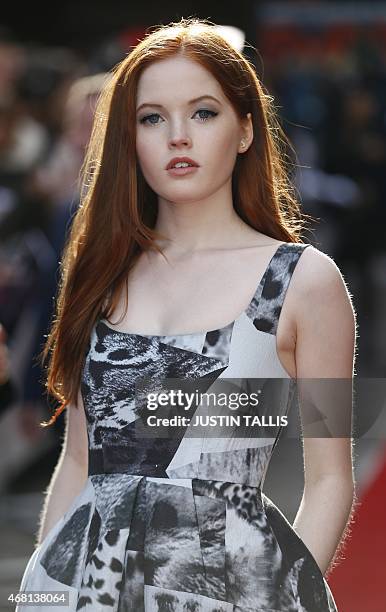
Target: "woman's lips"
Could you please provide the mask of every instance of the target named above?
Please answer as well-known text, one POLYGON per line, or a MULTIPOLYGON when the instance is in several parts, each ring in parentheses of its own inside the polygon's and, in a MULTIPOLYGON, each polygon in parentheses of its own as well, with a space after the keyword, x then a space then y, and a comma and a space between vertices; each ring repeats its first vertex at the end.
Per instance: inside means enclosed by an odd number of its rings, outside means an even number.
POLYGON ((194 173, 198 170, 198 166, 189 166, 187 167, 173 167, 168 169, 167 171, 170 175, 175 176, 182 176, 189 175, 194 173))
POLYGON ((185 156, 177 156, 179 157, 175 157, 170 160, 166 167, 167 170, 181 163, 186 163, 190 165, 191 166, 199 166, 199 164, 189 157, 185 156))

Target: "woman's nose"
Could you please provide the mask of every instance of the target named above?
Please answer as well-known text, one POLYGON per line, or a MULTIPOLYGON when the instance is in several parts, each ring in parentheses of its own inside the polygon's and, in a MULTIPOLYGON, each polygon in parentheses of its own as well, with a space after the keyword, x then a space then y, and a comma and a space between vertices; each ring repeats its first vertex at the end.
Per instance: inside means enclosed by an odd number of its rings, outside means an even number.
POLYGON ((190 147, 191 145, 191 138, 185 133, 179 133, 171 136, 169 140, 169 148, 174 148, 182 146, 185 146, 190 147))

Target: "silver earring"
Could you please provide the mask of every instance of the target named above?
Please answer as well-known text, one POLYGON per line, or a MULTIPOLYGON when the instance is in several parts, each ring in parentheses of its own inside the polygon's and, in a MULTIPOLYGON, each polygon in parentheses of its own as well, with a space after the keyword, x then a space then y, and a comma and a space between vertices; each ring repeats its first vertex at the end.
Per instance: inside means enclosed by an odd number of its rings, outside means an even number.
POLYGON ((244 148, 245 146, 245 141, 243 138, 240 143, 241 147, 244 148))

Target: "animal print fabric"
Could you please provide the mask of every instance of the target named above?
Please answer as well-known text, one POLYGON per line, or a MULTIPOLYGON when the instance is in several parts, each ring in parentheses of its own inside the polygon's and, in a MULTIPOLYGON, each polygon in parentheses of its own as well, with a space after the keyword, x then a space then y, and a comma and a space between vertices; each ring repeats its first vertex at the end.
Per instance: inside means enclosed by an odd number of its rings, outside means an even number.
MULTIPOLYGON (((248 307, 234 322, 221 329, 183 336, 156 336, 127 333, 115 330, 100 318, 94 326, 84 364, 81 387, 87 420, 89 447, 89 473, 85 486, 64 515, 48 533, 32 555, 24 573, 20 590, 67 591, 70 597, 69 612, 337 612, 331 591, 311 553, 278 508, 263 492, 264 477, 282 429, 277 429, 271 438, 228 439, 214 440, 182 436, 176 439, 137 439, 135 435, 138 412, 135 403, 135 384, 142 375, 154 380, 170 377, 207 378, 208 388, 218 380, 235 376, 263 376, 268 390, 272 377, 278 377, 281 385, 269 401, 270 413, 287 414, 293 390, 293 381, 278 360, 275 341, 277 326, 285 295, 297 262, 308 244, 279 243, 248 307)), ((39 607, 28 606, 29 612, 38 612, 39 607)))

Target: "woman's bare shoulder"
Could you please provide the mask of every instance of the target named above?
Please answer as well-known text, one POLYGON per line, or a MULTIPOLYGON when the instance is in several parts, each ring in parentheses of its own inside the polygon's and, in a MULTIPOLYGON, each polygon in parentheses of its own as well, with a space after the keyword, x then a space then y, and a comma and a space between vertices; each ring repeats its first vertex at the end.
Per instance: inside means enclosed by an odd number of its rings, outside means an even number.
POLYGON ((347 325, 348 321, 351 327, 355 327, 355 312, 350 292, 342 273, 333 258, 312 245, 303 251, 294 270, 288 292, 288 305, 289 315, 298 330, 307 326, 311 327, 326 326, 336 329, 338 325, 347 325))
POLYGON ((339 291, 342 286, 346 286, 342 273, 332 257, 310 244, 303 252, 296 266, 293 274, 292 285, 298 296, 303 297, 307 295, 322 296, 326 296, 326 291, 329 292, 339 291))

